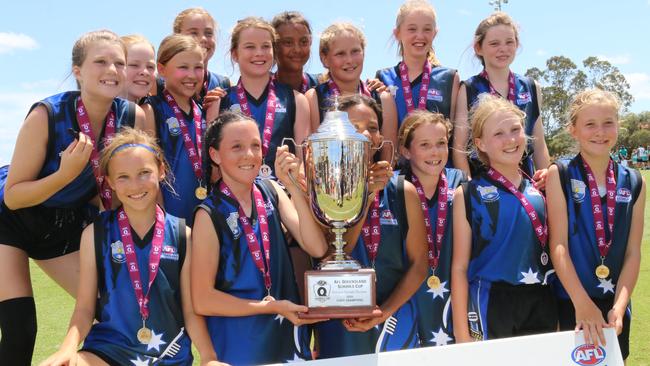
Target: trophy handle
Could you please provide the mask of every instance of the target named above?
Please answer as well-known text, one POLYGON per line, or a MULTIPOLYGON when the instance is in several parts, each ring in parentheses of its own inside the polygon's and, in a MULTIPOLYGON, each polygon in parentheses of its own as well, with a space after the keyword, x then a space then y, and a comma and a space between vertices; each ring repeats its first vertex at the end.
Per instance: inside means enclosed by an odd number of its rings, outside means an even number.
POLYGON ((375 148, 371 148, 371 150, 378 151, 379 151, 383 148, 385 144, 390 144, 391 146, 391 157, 389 161, 391 167, 393 167, 394 163, 395 153, 394 143, 392 141, 388 140, 383 140, 381 144, 377 147, 375 148))
MULTIPOLYGON (((308 194, 297 181, 291 172, 289 170, 288 175, 292 183, 298 190, 302 192, 305 197, 309 198, 308 194)), ((288 137, 284 137, 281 142, 282 147, 283 146, 287 145, 286 142, 292 142, 296 150, 298 146, 303 147, 303 145, 298 145, 293 138, 288 137)))

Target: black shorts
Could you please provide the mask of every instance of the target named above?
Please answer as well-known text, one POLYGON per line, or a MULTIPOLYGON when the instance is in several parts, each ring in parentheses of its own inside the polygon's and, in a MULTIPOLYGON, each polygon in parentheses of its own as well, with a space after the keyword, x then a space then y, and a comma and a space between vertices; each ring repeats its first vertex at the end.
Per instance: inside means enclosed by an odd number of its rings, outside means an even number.
MULTIPOLYGON (((571 300, 559 299, 558 302, 558 311, 560 326, 560 330, 574 330, 576 325, 575 316, 575 310, 571 300)), ((622 356, 625 361, 629 355, 629 339, 631 319, 630 312, 626 310, 623 320, 623 326, 621 334, 617 336, 622 356)), ((591 299, 601 311, 603 317, 607 322, 609 310, 612 308, 614 301, 614 297, 605 299, 591 298, 591 299)))
POLYGON ((513 285, 505 283, 493 283, 490 292, 487 310, 487 317, 488 339, 493 339, 544 333, 557 331, 557 325, 558 319, 556 298, 549 286, 537 285, 513 285))
POLYGON ((30 258, 41 260, 55 258, 79 250, 80 238, 82 230, 89 225, 97 214, 97 209, 90 205, 79 208, 53 208, 40 205, 32 207, 10 210, 3 201, 0 206, 0 244, 8 245, 25 251, 30 258))

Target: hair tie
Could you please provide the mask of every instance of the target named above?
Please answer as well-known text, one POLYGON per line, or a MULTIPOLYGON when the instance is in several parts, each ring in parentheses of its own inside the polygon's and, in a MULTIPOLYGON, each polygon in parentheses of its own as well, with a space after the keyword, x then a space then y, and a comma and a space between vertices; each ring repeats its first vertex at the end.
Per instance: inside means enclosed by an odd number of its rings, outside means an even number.
POLYGON ((140 147, 144 148, 152 153, 156 156, 158 156, 158 154, 155 150, 155 149, 148 145, 139 143, 125 143, 115 148, 112 152, 110 156, 111 158, 118 152, 127 148, 140 147))

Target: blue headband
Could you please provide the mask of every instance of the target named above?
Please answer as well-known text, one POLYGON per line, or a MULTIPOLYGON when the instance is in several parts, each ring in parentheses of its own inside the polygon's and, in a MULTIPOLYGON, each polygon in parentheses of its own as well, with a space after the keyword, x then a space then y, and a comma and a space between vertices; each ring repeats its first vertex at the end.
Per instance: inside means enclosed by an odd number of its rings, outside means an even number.
POLYGON ((112 158, 116 153, 120 151, 128 148, 141 147, 151 152, 156 156, 158 155, 154 148, 148 145, 139 143, 126 143, 121 145, 114 149, 110 156, 112 158))

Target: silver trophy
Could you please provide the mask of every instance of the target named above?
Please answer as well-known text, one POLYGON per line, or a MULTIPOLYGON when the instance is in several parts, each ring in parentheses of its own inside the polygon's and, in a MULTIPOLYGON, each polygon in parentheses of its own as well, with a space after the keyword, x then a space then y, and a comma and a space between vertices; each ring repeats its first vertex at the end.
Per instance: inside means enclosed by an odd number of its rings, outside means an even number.
MULTIPOLYGON (((362 134, 358 133, 350 121, 346 112, 340 111, 332 111, 326 113, 323 121, 317 131, 308 137, 301 147, 307 185, 307 195, 313 214, 322 225, 331 228, 336 237, 332 243, 335 248, 335 252, 322 261, 315 271, 306 271, 305 276, 305 289, 307 306, 311 309, 302 317, 318 317, 341 318, 357 316, 368 316, 375 307, 375 274, 373 269, 363 269, 360 264, 345 253, 343 235, 347 229, 355 224, 361 219, 368 197, 368 173, 370 158, 373 151, 370 140, 362 134)), ((299 187, 291 173, 290 179, 299 187)))

